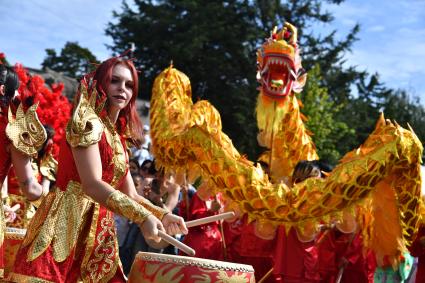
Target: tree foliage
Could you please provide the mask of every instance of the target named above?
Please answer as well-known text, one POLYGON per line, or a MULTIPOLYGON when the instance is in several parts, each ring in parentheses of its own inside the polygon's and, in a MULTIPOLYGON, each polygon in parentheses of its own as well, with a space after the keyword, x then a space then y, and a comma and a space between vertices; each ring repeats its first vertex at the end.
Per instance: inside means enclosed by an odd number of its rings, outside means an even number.
POLYGON ((341 110, 343 105, 337 105, 330 97, 327 88, 322 86, 320 82, 323 80, 319 65, 315 65, 308 73, 308 80, 305 88, 300 97, 303 105, 302 113, 309 118, 306 123, 307 128, 313 133, 312 139, 316 145, 318 152, 320 158, 325 160, 331 164, 336 164, 341 157, 341 153, 338 148, 338 145, 344 137, 349 136, 354 137, 355 132, 345 122, 336 120, 336 117, 341 110))
MULTIPOLYGON (((121 12, 114 12, 115 21, 108 24, 106 34, 112 37, 113 43, 109 48, 116 54, 120 54, 127 50, 133 42, 137 48, 133 55, 138 59, 136 63, 142 71, 141 90, 142 97, 149 98, 153 81, 156 75, 173 61, 175 66, 187 74, 191 80, 195 100, 200 98, 209 100, 222 114, 223 129, 231 138, 239 151, 255 158, 259 150, 256 140, 257 129, 254 114, 258 83, 255 78, 256 68, 256 50, 268 35, 274 26, 281 26, 286 21, 293 23, 299 30, 299 44, 302 49, 303 65, 307 70, 317 68, 312 74, 311 82, 304 97, 308 100, 304 111, 310 116, 309 125, 315 133, 314 139, 322 155, 332 160, 359 145, 372 130, 380 111, 385 110, 389 116, 407 121, 415 121, 415 127, 422 127, 423 107, 416 105, 414 100, 409 100, 406 93, 385 88, 379 81, 378 77, 345 65, 345 56, 350 50, 357 37, 360 25, 354 25, 344 39, 336 40, 336 29, 324 35, 315 33, 313 29, 318 24, 332 24, 333 16, 323 8, 323 0, 303 0, 269 1, 265 0, 247 1, 239 0, 219 1, 163 0, 154 1, 144 0, 134 0, 134 5, 130 7, 124 0, 121 12), (396 109, 391 103, 396 102, 406 106, 402 109, 396 109), (323 122, 323 115, 327 118, 323 122)), ((343 0, 327 0, 332 4, 339 4, 343 0)), ((423 129, 417 132, 424 138, 423 129)))
POLYGON ((89 49, 82 47, 76 42, 67 42, 60 52, 59 56, 54 49, 46 49, 47 55, 42 63, 42 67, 45 68, 47 67, 55 71, 60 72, 66 75, 74 78, 78 78, 94 69, 94 64, 99 62, 89 49))

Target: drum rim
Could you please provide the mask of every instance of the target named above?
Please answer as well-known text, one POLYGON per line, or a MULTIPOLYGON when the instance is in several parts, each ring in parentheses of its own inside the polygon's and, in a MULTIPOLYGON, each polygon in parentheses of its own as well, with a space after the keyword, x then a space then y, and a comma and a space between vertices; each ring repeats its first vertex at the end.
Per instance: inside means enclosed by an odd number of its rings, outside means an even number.
POLYGON ((6 227, 5 232, 5 238, 9 239, 13 239, 20 240, 24 239, 25 235, 26 235, 27 229, 11 227, 6 227))
POLYGON ((228 262, 199 258, 194 257, 182 256, 163 254, 143 252, 139 252, 135 257, 146 261, 157 261, 165 263, 176 263, 181 265, 190 266, 194 266, 206 268, 210 269, 230 271, 247 272, 254 273, 254 268, 250 265, 228 262))

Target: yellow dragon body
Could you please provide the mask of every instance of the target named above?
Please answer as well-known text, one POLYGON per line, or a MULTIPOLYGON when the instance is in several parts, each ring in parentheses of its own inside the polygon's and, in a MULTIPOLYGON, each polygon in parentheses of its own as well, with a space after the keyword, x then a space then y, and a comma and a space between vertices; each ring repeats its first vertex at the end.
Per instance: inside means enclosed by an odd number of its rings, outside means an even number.
MULTIPOLYGON (((319 223, 327 223, 337 220, 342 221, 342 226, 350 224, 350 216, 355 216, 364 236, 365 245, 376 252, 378 263, 382 264, 385 257, 395 265, 400 254, 413 239, 420 221, 420 162, 422 151, 422 145, 412 130, 408 130, 381 117, 374 130, 362 146, 347 154, 326 179, 308 179, 290 188, 285 182, 270 181, 261 168, 239 154, 228 137, 222 132, 220 115, 216 109, 206 101, 192 102, 190 81, 186 75, 170 66, 156 78, 152 92, 151 109, 151 123, 154 154, 159 165, 167 171, 188 174, 190 181, 199 176, 207 181, 212 194, 222 191, 231 204, 232 208, 248 214, 249 220, 256 220, 257 225, 267 228, 283 225, 288 228, 296 227, 305 234, 314 234, 319 223)), ((292 121, 283 113, 279 124, 293 130, 285 131, 288 153, 272 153, 268 156, 277 156, 276 160, 291 159, 293 163, 284 170, 275 169, 273 177, 290 176, 294 163, 302 159, 313 159, 317 157, 312 143, 300 119, 292 121), (294 145, 303 151, 292 158, 294 145)), ((259 122, 260 131, 259 141, 273 150, 277 142, 276 136, 284 133, 263 127, 259 122)), ((284 110, 299 116, 299 111, 291 95, 286 97, 294 102, 284 110)), ((274 90, 279 89, 281 82, 275 80, 273 84, 274 90)), ((296 81, 298 74, 292 74, 296 81)))

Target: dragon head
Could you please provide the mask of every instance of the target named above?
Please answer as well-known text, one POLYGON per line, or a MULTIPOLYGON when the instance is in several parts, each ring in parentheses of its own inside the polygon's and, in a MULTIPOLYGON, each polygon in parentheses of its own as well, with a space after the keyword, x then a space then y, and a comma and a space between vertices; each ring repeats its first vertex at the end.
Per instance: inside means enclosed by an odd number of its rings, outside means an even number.
POLYGON ((293 91, 297 93, 301 91, 305 83, 306 78, 306 74, 301 65, 301 59, 299 55, 299 50, 297 44, 297 29, 289 23, 285 23, 283 28, 278 32, 276 26, 270 36, 257 52, 257 57, 258 69, 257 78, 261 84, 262 93, 273 98, 281 98, 287 96, 293 91))

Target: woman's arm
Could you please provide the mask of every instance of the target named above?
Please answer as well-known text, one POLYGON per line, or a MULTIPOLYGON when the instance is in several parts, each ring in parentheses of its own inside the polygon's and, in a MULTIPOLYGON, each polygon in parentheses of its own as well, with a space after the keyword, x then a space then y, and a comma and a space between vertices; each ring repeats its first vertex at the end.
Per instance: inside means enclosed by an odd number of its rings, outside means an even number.
POLYGON ((109 184, 102 180, 102 164, 98 145, 97 143, 84 147, 73 147, 72 151, 79 176, 82 184, 82 188, 85 193, 94 200, 112 211, 121 215, 140 225, 142 231, 144 236, 158 242, 160 241, 158 234, 158 230, 164 230, 162 223, 154 216, 142 206, 126 195, 116 190, 109 184))
POLYGON ((21 188, 25 196, 28 200, 33 201, 39 199, 43 192, 41 185, 39 184, 34 176, 33 170, 31 164, 31 158, 28 156, 22 153, 12 146, 10 148, 11 153, 12 163, 15 169, 16 176, 19 182, 21 188))
MULTIPOLYGON (((183 218, 177 216, 170 213, 166 213, 161 220, 168 234, 187 234, 188 231, 184 222, 183 218)), ((145 206, 148 210, 155 209, 153 205, 147 200, 142 196, 137 193, 135 186, 130 173, 127 173, 124 181, 120 188, 121 191, 133 199, 137 202, 145 206)))
POLYGON ((72 147, 72 151, 77 170, 79 174, 82 185, 83 191, 94 200, 99 203, 105 206, 107 205, 106 202, 111 193, 112 193, 116 190, 112 186, 102 180, 102 164, 98 145, 97 143, 87 146, 89 147, 72 147))

